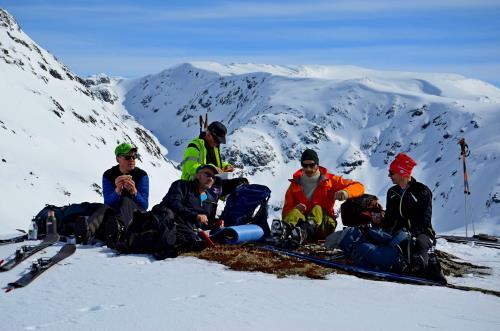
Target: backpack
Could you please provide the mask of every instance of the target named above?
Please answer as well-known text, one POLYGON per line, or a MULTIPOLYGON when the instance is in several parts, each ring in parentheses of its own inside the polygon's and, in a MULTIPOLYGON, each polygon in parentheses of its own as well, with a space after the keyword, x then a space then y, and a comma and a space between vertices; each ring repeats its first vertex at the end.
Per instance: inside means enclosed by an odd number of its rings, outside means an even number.
POLYGON ((151 254, 159 260, 176 257, 180 252, 195 250, 203 250, 206 246, 206 241, 199 237, 195 231, 186 225, 175 222, 175 216, 170 209, 161 204, 159 204, 153 207, 152 211, 146 212, 136 211, 133 216, 133 220, 120 238, 118 242, 113 243, 112 247, 122 253, 151 254))
POLYGON ((268 213, 267 209, 271 191, 267 186, 255 184, 238 186, 233 193, 228 196, 225 207, 221 215, 220 219, 224 220, 224 223, 226 227, 248 224, 255 224, 261 226, 264 231, 264 236, 269 236, 270 232, 269 226, 267 221, 268 213))
POLYGON ((77 235, 77 243, 81 242, 86 243, 90 237, 94 236, 98 232, 100 227, 104 220, 109 209, 110 208, 101 203, 94 203, 84 202, 82 203, 72 204, 60 207, 52 205, 47 205, 41 210, 37 214, 34 219, 38 227, 38 237, 40 238, 46 236, 46 221, 50 210, 54 211, 56 220, 57 233, 62 236, 77 235))
POLYGON ((341 206, 341 214, 342 222, 344 226, 352 227, 364 225, 371 224, 373 220, 372 217, 372 213, 379 213, 383 216, 383 208, 380 204, 377 197, 369 194, 365 194, 359 197, 346 200, 341 206))

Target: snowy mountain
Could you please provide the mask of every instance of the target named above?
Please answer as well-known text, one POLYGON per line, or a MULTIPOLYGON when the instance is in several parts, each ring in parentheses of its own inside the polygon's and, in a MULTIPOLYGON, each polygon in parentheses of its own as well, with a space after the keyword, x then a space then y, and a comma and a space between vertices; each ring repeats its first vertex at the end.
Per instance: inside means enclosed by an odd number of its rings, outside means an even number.
POLYGON ((362 181, 370 192, 384 200, 390 181, 387 177, 388 162, 399 152, 408 152, 418 163, 414 176, 429 186, 434 193, 434 225, 438 231, 450 231, 464 226, 463 177, 457 141, 464 136, 471 149, 468 167, 472 195, 468 199, 468 221, 475 219, 477 231, 500 234, 499 126, 500 90, 487 83, 457 75, 443 74, 379 71, 350 66, 287 66, 248 64, 225 65, 206 62, 186 63, 137 79, 112 78, 102 74, 82 79, 28 37, 8 12, 0 11, 0 74, 1 126, 0 177, 7 189, 0 192, 1 212, 8 216, 4 227, 25 227, 26 219, 47 202, 58 204, 88 200, 99 201, 100 177, 103 171, 114 164, 113 149, 117 142, 127 140, 138 145, 142 156, 138 165, 151 175, 151 204, 157 203, 179 174, 169 160, 180 162, 187 142, 198 134, 198 116, 208 114, 209 121, 220 120, 229 128, 228 144, 222 149, 226 159, 240 167, 238 173, 248 177, 252 182, 268 184, 273 191, 271 202, 278 215, 290 176, 299 166, 298 160, 303 149, 310 147, 319 151, 321 163, 334 173, 362 181))
POLYGON ((0 194, 0 212, 3 216, 0 232, 10 231, 15 228, 26 228, 28 220, 47 203, 58 204, 87 201, 101 201, 101 177, 103 172, 116 163, 113 152, 118 142, 129 141, 138 146, 141 157, 137 164, 149 173, 151 181, 151 203, 160 202, 171 181, 179 177, 179 172, 163 156, 168 152, 149 131, 137 122, 115 102, 116 97, 112 95, 114 80, 103 75, 82 79, 24 33, 11 15, 0 8, 0 180, 2 187, 0 194))
POLYGON ((207 113, 209 120, 221 120, 229 129, 228 144, 222 148, 226 158, 242 169, 239 173, 249 177, 252 182, 269 184, 273 190, 272 201, 278 211, 288 184, 287 180, 298 166, 301 153, 307 147, 319 150, 320 162, 335 173, 361 181, 369 191, 385 200, 385 192, 391 184, 387 176, 388 164, 398 152, 407 152, 418 162, 414 177, 430 186, 434 196, 434 223, 437 231, 447 231, 462 227, 464 223, 463 175, 458 140, 464 136, 471 150, 468 169, 472 194, 469 198, 468 221, 474 218, 477 230, 500 233, 500 193, 499 158, 500 90, 487 83, 457 75, 443 74, 378 71, 349 66, 285 66, 246 64, 223 65, 215 63, 192 63, 177 66, 136 80, 120 82, 118 94, 128 112, 146 127, 150 129, 169 150, 169 157, 180 163, 186 143, 198 133, 198 117, 207 113))
MULTIPOLYGON (((489 84, 455 75, 384 72, 352 67, 294 66, 200 63, 183 64, 136 80, 108 77, 104 73, 82 79, 31 39, 20 28, 12 16, 0 8, 0 210, 0 236, 7 236, 15 228, 27 228, 29 218, 46 203, 61 204, 85 201, 101 201, 101 174, 115 163, 113 151, 119 141, 135 142, 141 155, 138 165, 150 174, 150 205, 157 203, 180 173, 171 160, 179 162, 187 141, 198 134, 198 116, 208 114, 209 120, 222 120, 231 130, 223 153, 252 181, 269 185, 273 189, 272 203, 278 211, 290 175, 298 166, 298 157, 306 146, 319 150, 322 163, 336 173, 362 181, 371 192, 383 197, 388 186, 387 164, 398 151, 409 152, 417 161, 416 177, 430 185, 435 195, 435 226, 442 231, 463 225, 462 180, 457 140, 465 136, 471 149, 469 168, 474 213, 485 232, 500 234, 500 185, 498 176, 500 91, 489 84)), ((498 297, 434 286, 419 286, 368 280, 333 272, 324 281, 295 276, 282 279, 259 272, 236 272, 219 264, 187 256, 155 262, 149 255, 131 254, 117 255, 110 248, 78 245, 75 254, 47 271, 29 286, 3 294, 0 307, 5 317, 1 330, 201 330, 321 330, 333 327, 352 330, 399 330, 404 329, 497 330, 500 322, 498 297)), ((449 243, 439 238, 437 247, 462 259, 491 268, 488 272, 448 278, 450 283, 499 290, 499 251, 491 248, 449 243)), ((0 273, 0 284, 5 285, 22 276, 39 257, 48 258, 60 248, 61 242, 39 252, 10 271, 0 273)), ((11 256, 24 242, 0 246, 0 258, 11 256)))

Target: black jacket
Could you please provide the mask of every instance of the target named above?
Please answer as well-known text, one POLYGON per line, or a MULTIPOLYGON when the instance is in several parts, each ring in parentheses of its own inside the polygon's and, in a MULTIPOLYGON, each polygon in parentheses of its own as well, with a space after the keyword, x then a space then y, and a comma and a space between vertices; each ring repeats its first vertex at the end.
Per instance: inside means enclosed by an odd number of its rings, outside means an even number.
POLYGON ((433 239, 435 235, 431 222, 432 214, 432 193, 427 186, 417 181, 412 177, 408 188, 404 191, 397 185, 390 188, 387 193, 385 217, 381 226, 393 234, 405 227, 414 236, 421 234, 427 234, 433 239))
POLYGON ((198 214, 206 214, 209 220, 209 228, 214 223, 216 214, 218 197, 212 191, 208 190, 206 192, 208 197, 202 204, 196 180, 189 180, 191 181, 179 180, 173 182, 168 192, 161 202, 161 204, 171 209, 174 213, 178 221, 190 226, 201 228, 202 224, 196 220, 198 214))

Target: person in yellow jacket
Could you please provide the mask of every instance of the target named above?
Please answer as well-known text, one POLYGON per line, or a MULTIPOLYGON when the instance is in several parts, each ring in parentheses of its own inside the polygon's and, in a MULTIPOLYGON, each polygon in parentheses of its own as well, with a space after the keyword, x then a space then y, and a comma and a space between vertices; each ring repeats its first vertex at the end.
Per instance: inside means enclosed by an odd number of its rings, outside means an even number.
MULTIPOLYGON (((219 146, 226 143, 227 128, 219 121, 214 121, 207 126, 207 131, 201 133, 198 138, 191 140, 188 144, 183 156, 182 167, 182 171, 181 180, 191 180, 195 178, 196 174, 196 169, 202 165, 210 164, 216 167, 218 173, 230 172, 234 172, 234 166, 226 162, 222 162, 219 146)), ((233 179, 224 179, 221 184, 222 194, 224 196, 233 192, 240 184, 248 184, 247 178, 235 178, 233 179)), ((221 185, 215 184, 215 188, 221 185)))

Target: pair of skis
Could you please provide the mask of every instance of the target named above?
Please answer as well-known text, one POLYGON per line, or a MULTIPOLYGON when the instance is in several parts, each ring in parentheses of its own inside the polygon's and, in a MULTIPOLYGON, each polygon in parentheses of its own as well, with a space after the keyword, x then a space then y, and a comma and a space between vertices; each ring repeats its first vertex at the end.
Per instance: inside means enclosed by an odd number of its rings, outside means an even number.
POLYGON ((448 235, 439 235, 435 237, 444 239, 449 242, 466 244, 471 243, 475 245, 480 246, 498 249, 500 249, 500 238, 494 236, 482 234, 478 234, 471 237, 456 236, 448 235))
MULTIPOLYGON (((7 293, 16 288, 24 287, 31 283, 35 279, 51 267, 73 254, 76 249, 76 245, 72 244, 65 244, 54 256, 47 258, 40 258, 32 264, 29 271, 16 281, 10 283, 4 288, 7 293)), ((38 252, 58 242, 59 238, 59 234, 51 234, 46 236, 44 240, 37 245, 24 245, 17 249, 13 257, 5 261, 0 259, 0 272, 8 271, 38 252)))
POLYGON ((345 272, 362 277, 373 279, 378 279, 388 281, 392 281, 410 284, 434 286, 438 286, 467 291, 475 291, 500 297, 500 292, 481 288, 449 284, 445 284, 432 280, 409 275, 398 274, 390 272, 381 271, 343 263, 330 259, 321 258, 298 252, 270 245, 256 246, 257 248, 283 255, 289 256, 314 263, 326 267, 344 271, 345 272))
POLYGON ((4 239, 0 239, 0 245, 4 245, 9 244, 21 242, 28 239, 28 235, 26 232, 26 231, 19 229, 16 230, 20 232, 23 233, 10 238, 4 239))

